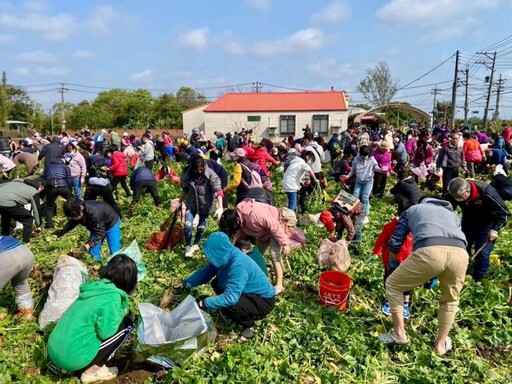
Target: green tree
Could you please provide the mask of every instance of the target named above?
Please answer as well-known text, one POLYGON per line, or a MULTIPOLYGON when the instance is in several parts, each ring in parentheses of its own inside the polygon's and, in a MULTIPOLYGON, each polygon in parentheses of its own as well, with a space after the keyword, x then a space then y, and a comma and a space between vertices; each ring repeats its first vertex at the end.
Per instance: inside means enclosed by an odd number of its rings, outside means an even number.
POLYGON ((9 101, 9 115, 10 119, 15 120, 26 121, 30 121, 34 113, 36 105, 30 98, 25 90, 17 87, 9 86, 7 89, 7 93, 9 101))
POLYGON ((390 69, 387 63, 383 62, 379 62, 374 68, 370 68, 365 71, 366 76, 357 87, 357 91, 361 93, 366 100, 374 107, 382 106, 388 104, 396 94, 399 82, 398 79, 392 77, 390 69))
POLYGON ((2 73, 2 78, 0 88, 0 129, 6 129, 7 127, 6 121, 8 120, 9 116, 9 100, 7 92, 7 87, 8 89, 7 82, 6 73, 4 70, 2 73))
POLYGON ((363 103, 359 103, 353 106, 356 108, 361 108, 367 110, 371 110, 372 108, 369 104, 363 103))
POLYGON ((205 96, 197 92, 191 88, 182 86, 177 92, 176 97, 183 110, 191 108, 207 103, 207 100, 205 96))
POLYGON ((163 94, 155 100, 153 107, 153 119, 152 123, 155 128, 182 128, 183 124, 182 117, 182 109, 176 97, 172 94, 163 94))

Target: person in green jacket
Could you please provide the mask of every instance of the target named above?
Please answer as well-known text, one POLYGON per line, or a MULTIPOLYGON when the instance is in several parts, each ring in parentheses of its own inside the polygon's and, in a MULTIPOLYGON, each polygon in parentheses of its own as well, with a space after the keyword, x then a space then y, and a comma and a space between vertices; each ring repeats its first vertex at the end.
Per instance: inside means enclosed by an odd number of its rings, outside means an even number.
POLYGON ((81 378, 81 383, 91 383, 97 381, 110 380, 116 377, 118 372, 117 367, 107 367, 105 364, 128 338, 133 328, 133 323, 128 315, 129 309, 129 301, 128 294, 135 289, 137 282, 137 264, 125 254, 118 254, 112 258, 100 273, 100 280, 87 282, 81 285, 79 296, 60 319, 50 335, 48 343, 48 354, 53 364, 64 371, 71 372, 82 371, 81 378))

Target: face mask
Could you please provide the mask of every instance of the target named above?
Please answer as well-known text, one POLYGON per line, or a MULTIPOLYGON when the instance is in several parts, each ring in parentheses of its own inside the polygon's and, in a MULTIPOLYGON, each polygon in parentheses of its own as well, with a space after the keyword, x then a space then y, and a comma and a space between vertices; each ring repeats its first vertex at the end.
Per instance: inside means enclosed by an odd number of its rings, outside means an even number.
POLYGON ((368 156, 362 156, 360 157, 364 160, 366 160, 370 157, 368 156))
POLYGON ((465 200, 466 199, 462 198, 458 197, 460 198, 456 198, 454 199, 458 202, 464 202, 465 200))

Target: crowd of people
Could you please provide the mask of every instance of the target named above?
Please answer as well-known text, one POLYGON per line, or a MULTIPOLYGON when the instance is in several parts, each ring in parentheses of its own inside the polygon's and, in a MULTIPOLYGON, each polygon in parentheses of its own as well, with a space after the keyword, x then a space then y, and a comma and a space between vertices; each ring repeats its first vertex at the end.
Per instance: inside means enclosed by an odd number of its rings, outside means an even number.
MULTIPOLYGON (((72 137, 65 132, 54 137, 36 134, 17 143, 0 136, 0 166, 4 180, 0 187, 0 211, 2 227, 0 287, 13 283, 20 316, 29 321, 34 315, 33 301, 27 281, 34 259, 30 246, 31 238, 46 230, 60 238, 80 224, 90 231, 89 241, 68 253, 79 258, 88 252, 98 263, 102 261, 101 247, 106 238, 111 255, 120 250, 123 213, 119 202, 131 198, 128 215, 136 215, 143 193, 149 191, 157 208, 163 207, 158 191, 159 182, 180 182, 181 190, 175 210, 185 209, 185 257, 196 257, 201 251, 207 257, 205 266, 182 281, 182 290, 210 283, 216 296, 199 299, 198 306, 205 310, 220 310, 242 328, 238 340, 245 341, 253 337, 255 321, 264 318, 275 308, 275 296, 286 290, 283 260, 291 251, 297 215, 319 213, 318 220, 336 240, 344 239, 353 247, 362 242, 365 225, 370 221, 371 199, 382 199, 391 193, 396 204, 396 215, 384 226, 372 252, 383 258, 385 295, 381 312, 393 318, 393 330, 379 337, 384 343, 409 344, 403 320, 410 318, 410 294, 413 289, 425 284, 432 287, 438 279, 441 291, 438 335, 434 343, 435 350, 442 356, 453 347, 448 335, 457 313, 460 292, 472 253, 471 274, 476 282, 488 274, 490 253, 510 214, 504 201, 512 198, 512 183, 507 175, 512 149, 512 127, 504 124, 502 131, 490 136, 479 130, 451 129, 439 123, 432 130, 386 127, 371 129, 352 127, 334 135, 328 140, 306 127, 302 137, 289 136, 277 143, 255 136, 251 130, 228 133, 215 132, 210 139, 199 129, 184 137, 175 138, 166 132, 157 134, 147 131, 140 137, 103 130, 93 134, 86 129, 72 137), (311 212, 313 197, 327 202, 329 183, 353 198, 353 204, 331 206, 321 212, 311 212), (62 229, 54 230, 58 196, 66 200, 63 211, 68 221, 62 229), (219 231, 203 239, 211 213, 218 222, 219 231), (287 207, 276 207, 274 193, 286 193, 287 207), (268 250, 276 285, 270 283, 265 258, 268 250), (16 239, 12 228, 15 221, 22 226, 22 239, 16 239), (174 162, 186 163, 181 175, 176 175, 174 162), (281 185, 272 185, 272 175, 282 173, 281 185), (481 181, 487 173, 494 176, 491 184, 481 181), (232 161, 232 172, 228 173, 224 166, 232 161), (462 220, 455 214, 459 206, 462 220)), ((128 295, 136 286, 136 267, 132 260, 121 254, 111 259, 100 274, 101 280, 83 284, 79 297, 57 324, 50 337, 48 349, 50 359, 61 370, 82 372, 82 382, 112 379, 118 370, 104 365, 126 339, 134 326, 128 315, 128 295)))

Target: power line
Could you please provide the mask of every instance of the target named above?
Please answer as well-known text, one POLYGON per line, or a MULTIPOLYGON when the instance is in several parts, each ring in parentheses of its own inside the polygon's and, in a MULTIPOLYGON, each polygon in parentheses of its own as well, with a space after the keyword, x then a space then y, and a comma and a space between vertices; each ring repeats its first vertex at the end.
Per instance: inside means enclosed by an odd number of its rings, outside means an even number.
POLYGON ((441 63, 435 67, 419 77, 402 87, 397 90, 398 91, 405 88, 431 73, 444 64, 453 58, 454 54, 451 55, 451 56, 441 63))

